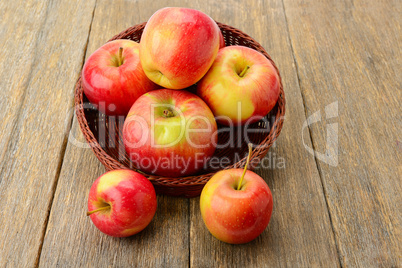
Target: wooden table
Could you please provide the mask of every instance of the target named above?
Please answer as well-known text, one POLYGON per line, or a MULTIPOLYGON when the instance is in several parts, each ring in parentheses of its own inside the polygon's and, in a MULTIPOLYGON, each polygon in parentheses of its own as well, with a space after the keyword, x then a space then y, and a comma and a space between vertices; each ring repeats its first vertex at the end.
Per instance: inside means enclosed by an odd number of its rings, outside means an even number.
POLYGON ((401 102, 401 2, 397 0, 384 1, 368 0, 341 1, 321 0, 241 0, 158 1, 66 0, 51 1, 29 0, 1 0, 0 5, 0 122, 0 267, 187 267, 402 267, 402 204, 401 191, 402 115, 401 102), (268 228, 257 240, 245 245, 228 245, 213 238, 203 224, 199 209, 199 198, 188 199, 158 196, 158 211, 152 223, 141 233, 130 238, 121 239, 108 237, 97 230, 85 214, 90 184, 105 171, 90 149, 81 147, 83 139, 73 112, 74 85, 86 58, 109 38, 130 26, 145 21, 158 9, 165 6, 186 6, 202 10, 216 20, 243 30, 262 44, 277 64, 281 73, 287 100, 285 125, 279 139, 266 157, 283 161, 285 166, 272 165, 257 171, 270 186, 274 199, 274 212, 268 228))

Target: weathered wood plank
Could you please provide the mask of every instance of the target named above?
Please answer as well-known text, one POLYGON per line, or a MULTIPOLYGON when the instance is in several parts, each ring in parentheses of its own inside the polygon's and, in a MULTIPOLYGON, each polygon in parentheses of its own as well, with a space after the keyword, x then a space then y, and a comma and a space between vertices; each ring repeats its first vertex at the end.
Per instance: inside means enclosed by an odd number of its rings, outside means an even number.
MULTIPOLYGON (((271 148, 264 162, 266 167, 256 171, 266 180, 272 191, 274 202, 274 211, 268 228, 258 239, 245 245, 234 246, 223 243, 212 237, 204 225, 199 209, 199 198, 191 200, 190 211, 191 226, 190 265, 196 267, 335 267, 340 266, 332 230, 319 175, 314 158, 303 147, 300 135, 303 123, 306 119, 290 45, 283 8, 281 1, 242 1, 219 2, 211 1, 198 1, 197 7, 209 14, 215 19, 238 28, 249 34, 262 44, 278 65, 282 76, 286 97, 286 117, 284 127, 275 148, 271 148), (281 165, 285 162, 285 168, 281 165)), ((306 143, 311 146, 311 142, 307 133, 306 143)))
POLYGON ((1 160, 0 169, 0 198, 3 203, 0 220, 0 266, 20 267, 33 266, 37 263, 55 185, 58 176, 60 160, 65 147, 66 135, 72 118, 73 82, 77 77, 77 72, 81 66, 94 6, 94 1, 0 1, 1 19, 0 37, 2 41, 0 45, 1 86, 0 99, 2 111, 0 117, 2 121, 0 139, 1 160))
POLYGON ((48 2, 35 3, 35 1, 0 1, 0 8, 0 40, 3 40, 0 44, 0 71, 0 86, 1 90, 0 94, 0 106, 2 110, 7 112, 0 114, 0 119, 2 123, 0 126, 0 163, 2 162, 13 130, 15 125, 25 96, 27 85, 30 80, 30 76, 34 62, 34 57, 33 57, 37 42, 36 41, 44 20, 44 15, 47 9, 48 2), (35 14, 35 16, 27 16, 27 14, 35 14))
MULTIPOLYGON (((43 267, 156 267, 185 267, 188 263, 188 200, 184 199, 158 196, 158 206, 156 214, 149 226, 137 235, 127 238, 115 238, 102 234, 92 223, 90 218, 86 216, 89 189, 96 178, 105 172, 104 168, 97 159, 91 150, 78 147, 69 142, 67 148, 52 208, 46 233, 39 265, 43 267)), ((74 119, 73 125, 69 140, 77 140, 84 143, 84 139, 80 131, 77 120, 74 119)))
POLYGON ((358 267, 400 267, 402 263, 402 226, 401 143, 402 101, 400 66, 402 37, 400 33, 401 1, 309 1, 284 1, 302 92, 304 98, 308 117, 320 109, 323 120, 310 126, 318 165, 322 178, 340 254, 341 264, 345 266, 358 267), (330 144, 327 156, 318 154, 324 153, 327 144, 330 144), (327 136, 327 130, 334 135, 335 133, 338 126, 338 135, 327 136), (338 101, 339 115, 335 105, 327 106, 338 101))
MULTIPOLYGON (((68 267, 74 266, 93 267, 187 267, 189 260, 189 217, 188 211, 189 203, 188 199, 158 196, 158 208, 155 216, 150 225, 140 233, 132 237, 122 239, 109 237, 98 231, 87 216, 85 215, 89 190, 94 180, 105 171, 90 149, 82 149, 69 142, 66 152, 49 220, 48 228, 45 237, 40 263, 40 267, 53 267, 57 265, 68 267)), ((170 4, 160 1, 156 7, 154 2, 137 1, 121 1, 103 0, 97 2, 87 53, 87 57, 100 46, 113 36, 128 27, 147 20, 156 10, 170 4)), ((70 135, 83 140, 75 117, 70 135)))

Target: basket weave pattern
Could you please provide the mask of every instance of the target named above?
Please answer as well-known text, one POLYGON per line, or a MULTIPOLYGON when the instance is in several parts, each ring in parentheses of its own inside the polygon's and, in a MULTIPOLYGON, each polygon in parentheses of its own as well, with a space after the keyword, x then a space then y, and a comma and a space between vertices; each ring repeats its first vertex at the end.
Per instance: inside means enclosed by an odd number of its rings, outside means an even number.
MULTIPOLYGON (((125 153, 121 134, 124 121, 124 117, 109 117, 100 113, 91 105, 83 92, 80 75, 75 87, 75 105, 76 113, 81 130, 86 140, 97 157, 107 170, 122 169, 136 169, 125 153), (104 133, 102 136, 98 133, 104 133)), ((265 156, 271 146, 279 135, 283 125, 285 110, 285 97, 280 76, 280 94, 276 105, 273 109, 264 119, 247 127, 254 130, 253 134, 248 136, 249 140, 254 144, 250 164, 252 169, 265 156)), ((175 196, 194 197, 200 194, 204 185, 214 174, 218 169, 209 168, 193 176, 175 178, 171 178, 152 175, 146 175, 153 184, 157 193, 175 196)), ((260 52, 269 59, 278 72, 279 72, 275 64, 262 46, 249 36, 239 30, 227 25, 217 22, 223 34, 227 46, 234 45, 240 45, 252 48, 260 52)), ((230 163, 223 169, 240 168, 244 167, 246 161, 248 148, 246 140, 239 140, 237 135, 235 136, 236 144, 235 148, 227 146, 216 150, 214 156, 230 158, 230 163), (241 160, 235 157, 241 155, 241 160)), ((129 28, 110 39, 109 41, 120 39, 128 39, 139 42, 146 23, 145 22, 129 28)), ((218 134, 218 140, 219 144, 226 144, 230 137, 229 132, 223 132, 218 134)), ((236 131, 234 133, 245 133, 236 131)), ((242 132, 245 127, 241 127, 242 132)))

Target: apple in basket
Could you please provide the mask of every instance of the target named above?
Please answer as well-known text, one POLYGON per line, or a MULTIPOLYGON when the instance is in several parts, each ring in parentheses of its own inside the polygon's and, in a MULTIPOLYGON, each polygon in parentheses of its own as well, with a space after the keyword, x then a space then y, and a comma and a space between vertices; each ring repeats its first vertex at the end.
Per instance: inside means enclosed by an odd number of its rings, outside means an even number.
POLYGON ((147 76, 154 82, 165 88, 176 89, 182 89, 190 86, 194 84, 204 76, 212 64, 218 52, 221 43, 220 30, 216 23, 207 15, 200 11, 187 8, 168 7, 161 9, 154 13, 148 21, 143 32, 140 43, 140 58, 142 66, 147 76))
POLYGON ((143 94, 151 90, 158 88, 158 86, 148 79, 141 66, 139 58, 139 44, 130 40, 115 40, 105 44, 95 51, 87 60, 82 71, 82 84, 84 92, 88 99, 92 103, 102 112, 109 115, 126 115, 136 99, 143 94))
POLYGON ((220 33, 220 38, 219 49, 220 49, 226 46, 225 43, 225 41, 222 33, 220 30, 219 35, 220 33))
POLYGON ((197 94, 206 102, 213 112, 216 117, 217 122, 226 125, 239 125, 256 122, 260 120, 269 113, 275 105, 279 96, 280 84, 279 76, 275 68, 272 64, 264 55, 257 51, 247 47, 241 46, 229 46, 219 50, 219 52, 213 64, 207 73, 197 84, 197 94))
POLYGON ((217 142, 217 126, 213 114, 207 105, 196 95, 184 90, 161 89, 146 93, 135 102, 129 112, 123 126, 123 141, 128 155, 135 167, 147 173, 170 177, 178 177, 192 174, 204 168, 209 158, 213 155, 217 142))
POLYGON ((246 165, 244 169, 230 169, 221 171, 217 173, 207 182, 202 191, 200 199, 200 207, 203 220, 206 226, 213 236, 224 242, 234 244, 240 244, 250 242, 260 235, 266 228, 270 220, 273 207, 273 201, 271 192, 268 186, 260 176, 253 172, 246 169, 251 155, 251 145, 246 165))
POLYGON ((125 237, 133 235, 144 229, 151 221, 156 211, 157 205, 156 194, 153 186, 147 178, 137 172, 130 170, 114 170, 106 173, 99 177, 93 184, 89 193, 88 206, 88 210, 87 214, 91 219, 94 224, 99 230, 108 235, 118 237, 125 237))

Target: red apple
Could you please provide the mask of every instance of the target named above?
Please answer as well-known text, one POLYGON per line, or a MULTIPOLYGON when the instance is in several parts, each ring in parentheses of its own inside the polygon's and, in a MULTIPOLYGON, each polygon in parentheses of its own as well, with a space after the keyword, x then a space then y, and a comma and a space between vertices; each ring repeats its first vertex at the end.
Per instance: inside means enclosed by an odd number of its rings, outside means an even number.
POLYGON ((187 8, 182 8, 170 7, 161 9, 154 13, 148 21, 143 32, 140 43, 140 57, 142 66, 149 79, 163 87, 173 89, 182 89, 190 86, 200 80, 208 70, 212 64, 218 52, 220 41, 220 30, 216 23, 207 15, 200 11, 187 8))
POLYGON ((216 117, 218 123, 229 125, 239 125, 247 123, 252 123, 261 120, 276 104, 279 94, 279 87, 280 85, 278 73, 272 64, 264 55, 257 51, 247 47, 239 46, 229 46, 219 50, 219 52, 213 64, 208 72, 197 84, 197 93, 209 106, 216 117))
POLYGON ((246 171, 247 163, 245 169, 230 169, 221 171, 215 174, 207 183, 204 187, 200 199, 200 205, 202 217, 206 226, 213 236, 224 242, 234 244, 240 244, 250 242, 260 235, 265 229, 269 223, 273 207, 273 201, 271 192, 268 186, 260 176, 251 171, 246 171))
POLYGON ((139 44, 130 40, 116 40, 107 43, 95 51, 88 59, 83 67, 82 76, 82 84, 85 94, 90 102, 96 105, 99 111, 109 115, 126 115, 132 105, 139 96, 149 91, 157 88, 157 86, 147 78, 141 66, 139 58, 139 44))
POLYGON ((144 229, 151 221, 156 211, 157 205, 156 194, 153 186, 147 178, 140 174, 131 170, 115 170, 106 173, 99 177, 93 184, 89 192, 88 209, 90 217, 95 226, 104 233, 111 236, 120 237, 125 237, 133 235, 144 229))
POLYGON ((219 31, 220 35, 220 42, 219 49, 220 49, 226 46, 225 43, 225 41, 223 35, 221 31, 219 31))
POLYGON ((204 167, 209 158, 213 155, 217 142, 217 126, 213 114, 206 104, 196 95, 186 91, 178 91, 167 89, 161 89, 144 94, 134 104, 128 114, 123 127, 123 139, 127 153, 135 166, 144 172, 169 177, 175 177, 193 174, 204 167))

